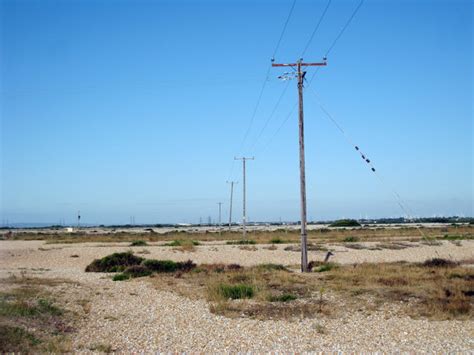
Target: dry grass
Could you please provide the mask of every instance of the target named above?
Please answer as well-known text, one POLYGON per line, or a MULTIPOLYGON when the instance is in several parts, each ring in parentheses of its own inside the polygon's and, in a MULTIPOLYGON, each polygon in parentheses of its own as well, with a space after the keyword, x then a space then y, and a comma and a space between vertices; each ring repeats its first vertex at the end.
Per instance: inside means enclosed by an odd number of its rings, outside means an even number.
POLYGON ((426 317, 434 319, 451 319, 455 318, 462 319, 473 318, 473 298, 469 295, 474 289, 474 271, 469 268, 449 264, 438 267, 430 263, 426 264, 390 263, 382 263, 380 264, 361 264, 336 268, 327 273, 322 280, 328 289, 336 291, 356 303, 364 303, 369 295, 377 304, 405 302, 407 306, 406 312, 413 317, 426 317))
POLYGON ((415 317, 426 317, 432 319, 471 319, 473 314, 474 271, 470 268, 457 265, 435 263, 440 266, 402 263, 363 264, 346 266, 320 263, 314 266, 314 272, 309 274, 301 274, 287 269, 279 265, 269 264, 246 268, 222 264, 200 265, 192 272, 177 277, 170 275, 157 275, 151 279, 158 288, 175 291, 182 295, 195 299, 207 299, 212 312, 230 317, 249 317, 261 319, 285 319, 316 318, 326 315, 341 316, 345 313, 363 309, 372 312, 383 306, 397 305, 403 313, 415 317))
MULTIPOLYGON (((361 227, 357 228, 327 228, 308 231, 308 238, 310 242, 320 243, 329 242, 342 242, 349 240, 360 241, 376 241, 380 242, 393 241, 419 241, 425 239, 424 243, 435 244, 438 240, 449 240, 453 238, 457 240, 474 238, 474 225, 469 225, 457 226, 421 228, 424 235, 429 238, 424 238, 418 229, 413 227, 389 228, 380 227, 372 228, 361 227)), ((55 233, 14 233, 12 240, 45 240, 49 243, 111 242, 132 242, 138 240, 149 242, 171 242, 176 240, 183 241, 227 241, 231 240, 238 241, 242 239, 240 231, 204 232, 195 232, 173 231, 166 233, 142 233, 110 232, 101 234, 71 233, 67 234, 59 232, 55 233)), ((287 243, 298 243, 300 239, 299 230, 288 230, 280 229, 275 231, 249 231, 249 238, 259 244, 271 244, 272 240, 287 243)))

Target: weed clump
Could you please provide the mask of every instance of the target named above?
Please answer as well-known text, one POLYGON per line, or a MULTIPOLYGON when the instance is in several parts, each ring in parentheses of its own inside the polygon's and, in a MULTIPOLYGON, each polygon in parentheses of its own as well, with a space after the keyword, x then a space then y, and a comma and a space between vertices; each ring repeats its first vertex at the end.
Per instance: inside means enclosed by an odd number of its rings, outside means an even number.
POLYGON ((349 236, 345 238, 344 237, 343 242, 355 242, 359 241, 359 238, 354 236, 349 236))
POLYGON ((127 267, 142 264, 143 258, 135 256, 132 252, 124 252, 122 253, 115 253, 100 259, 96 259, 90 264, 86 267, 85 272, 119 272, 124 271, 127 267))

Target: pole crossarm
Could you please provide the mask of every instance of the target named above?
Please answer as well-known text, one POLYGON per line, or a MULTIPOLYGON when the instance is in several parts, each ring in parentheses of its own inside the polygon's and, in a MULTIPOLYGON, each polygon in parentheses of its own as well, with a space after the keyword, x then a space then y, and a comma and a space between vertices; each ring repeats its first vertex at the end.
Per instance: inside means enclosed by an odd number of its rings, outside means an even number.
POLYGON ((327 62, 308 63, 300 62, 302 63, 272 63, 272 67, 295 67, 299 65, 304 66, 327 66, 327 62))

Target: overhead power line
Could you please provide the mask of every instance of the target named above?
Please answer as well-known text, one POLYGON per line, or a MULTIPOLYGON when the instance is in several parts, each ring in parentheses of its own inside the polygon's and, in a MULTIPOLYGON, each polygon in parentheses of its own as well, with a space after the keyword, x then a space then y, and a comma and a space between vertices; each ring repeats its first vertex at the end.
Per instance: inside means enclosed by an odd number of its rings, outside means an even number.
POLYGON ((311 43, 323 20, 330 5, 332 1, 333 0, 329 0, 326 6, 317 23, 306 45, 301 55, 301 58, 303 58, 311 43))
MULTIPOLYGON (((296 4, 296 0, 293 0, 291 7, 276 45, 272 56, 270 65, 269 65, 263 82, 259 93, 257 101, 252 112, 251 118, 248 126, 241 142, 238 150, 240 154, 244 146, 246 140, 252 128, 255 117, 261 102, 264 91, 269 78, 270 72, 272 67, 271 66, 280 47, 280 45, 285 33, 289 22, 296 4)), ((233 161, 229 178, 230 181, 233 171, 235 161, 233 161)))
MULTIPOLYGON (((273 117, 276 110, 280 104, 283 97, 289 85, 287 84, 273 108, 270 115, 265 122, 264 125, 251 147, 250 150, 253 150, 257 144, 260 138, 264 132, 270 121, 273 117)), ((328 0, 327 4, 319 18, 309 39, 302 52, 301 56, 302 58, 308 49, 318 30, 328 10, 332 0, 328 0)), ((289 16, 285 24, 285 28, 286 28, 289 18, 289 16)), ((289 119, 289 114, 283 124, 289 119)), ((290 12, 291 13, 294 7, 295 1, 290 12)), ((293 112, 294 108, 290 111, 293 112)), ((282 128, 280 127, 277 132, 282 128)), ((274 54, 273 58, 276 56, 274 54)))
MULTIPOLYGON (((336 37, 326 51, 324 56, 326 59, 349 26, 355 16, 358 12, 365 1, 366 0, 361 0, 352 13, 341 29, 336 37)), ((308 86, 311 85, 311 84, 318 72, 320 68, 316 68, 316 69, 308 82, 308 86)))
MULTIPOLYGON (((328 56, 349 26, 352 21, 362 6, 365 0, 361 0, 353 11, 351 15, 345 23, 325 53, 324 58, 328 56)), ((296 107, 296 102, 292 108, 286 116, 286 117, 279 127, 267 142, 261 152, 262 153, 266 150, 271 142, 284 126, 291 116, 296 107)), ((318 23, 315 28, 315 30, 310 38, 306 47, 309 47, 309 43, 311 42, 314 35, 319 27, 319 24, 327 11, 331 1, 329 1, 318 23)), ((307 84, 307 87, 309 87, 313 81, 318 72, 321 67, 317 67, 311 76, 310 80, 306 80, 307 84)), ((306 53, 307 48, 304 49, 303 53, 306 53)))

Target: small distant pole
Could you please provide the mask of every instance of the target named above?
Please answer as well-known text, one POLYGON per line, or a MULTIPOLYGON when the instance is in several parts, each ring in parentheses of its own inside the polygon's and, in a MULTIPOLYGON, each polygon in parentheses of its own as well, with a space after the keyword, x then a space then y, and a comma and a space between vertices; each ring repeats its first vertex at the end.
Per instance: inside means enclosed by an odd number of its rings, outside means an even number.
POLYGON ((81 218, 80 211, 78 211, 77 220, 78 221, 77 223, 77 227, 79 230, 80 226, 80 220, 81 218))
POLYGON ((254 157, 242 157, 240 158, 234 157, 234 160, 242 160, 243 164, 243 222, 242 220, 243 226, 243 237, 245 240, 246 236, 246 160, 254 160, 254 157))
POLYGON ((231 231, 232 221, 232 215, 233 197, 233 190, 234 184, 236 184, 239 182, 231 181, 227 181, 231 186, 230 198, 229 215, 229 231, 231 231))
POLYGON ((221 208, 223 203, 221 202, 216 203, 218 204, 219 208, 218 223, 219 229, 219 233, 221 233, 221 208))

